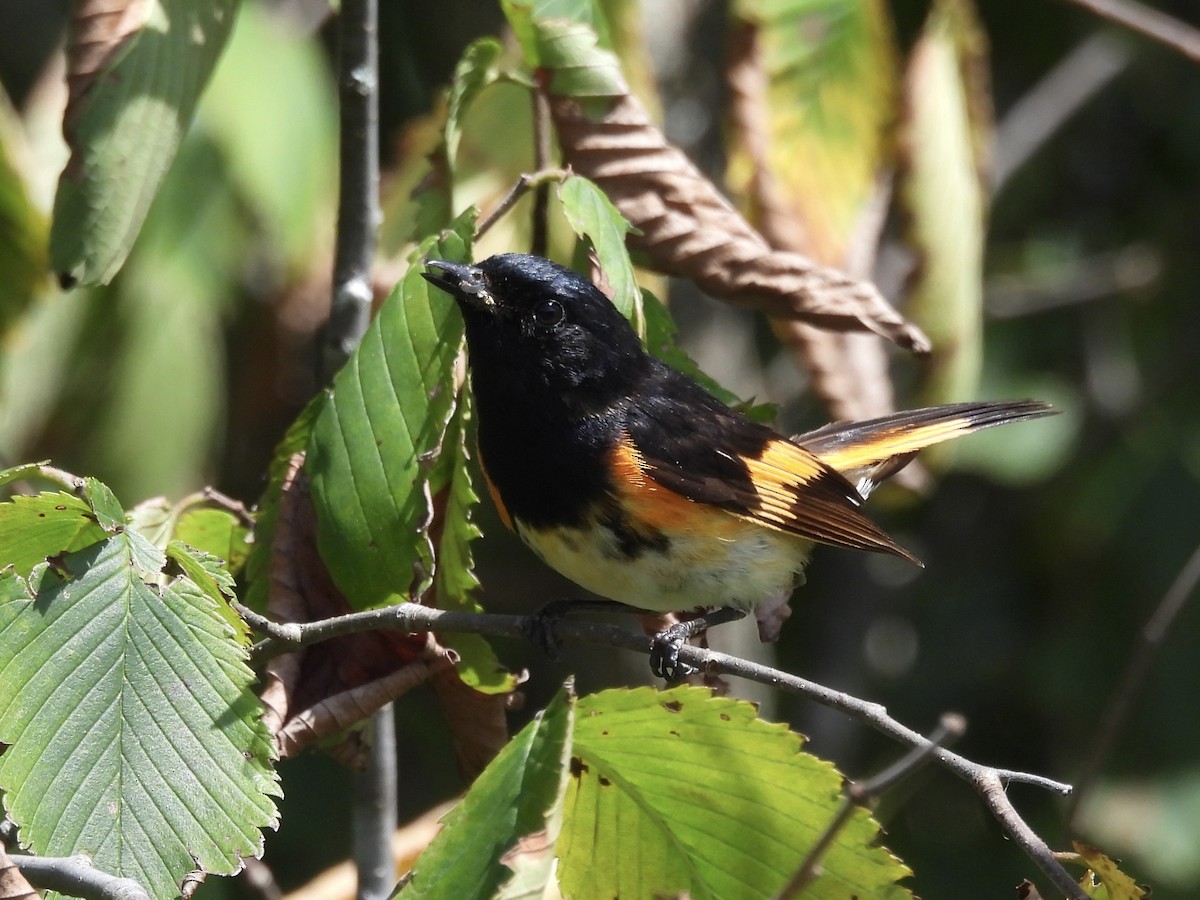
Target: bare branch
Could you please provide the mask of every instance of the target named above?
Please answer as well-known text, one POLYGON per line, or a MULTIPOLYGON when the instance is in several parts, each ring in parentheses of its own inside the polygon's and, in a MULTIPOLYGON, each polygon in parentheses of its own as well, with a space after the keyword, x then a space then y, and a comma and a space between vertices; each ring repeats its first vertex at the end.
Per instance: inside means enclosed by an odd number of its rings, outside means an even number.
POLYGON ((1168 47, 1195 62, 1200 62, 1200 30, 1171 16, 1133 0, 1068 0, 1073 3, 1088 10, 1097 15, 1168 47))
MULTIPOLYGON (((1028 784, 1064 795, 1071 794, 1072 786, 1040 775, 982 765, 943 748, 887 714, 886 707, 776 669, 711 650, 685 645, 680 651, 680 660, 711 675, 734 675, 795 693, 851 716, 892 739, 925 752, 945 768, 974 786, 1003 827, 1055 884, 1070 897, 1083 897, 1076 883, 1057 860, 1048 846, 1026 825, 1008 799, 1004 786, 1011 783, 1028 784)), ((412 603, 401 604, 306 624, 279 625, 252 613, 246 622, 268 637, 253 648, 253 656, 259 660, 345 634, 381 628, 415 632, 461 632, 520 638, 528 634, 529 617, 433 609, 412 603)), ((644 634, 601 623, 565 619, 555 624, 555 635, 559 640, 591 643, 648 654, 651 643, 644 634)))
POLYGON ((1126 44, 1104 31, 1098 31, 1079 43, 1036 84, 1014 104, 997 126, 991 184, 993 194, 998 194, 1020 168, 1081 108, 1115 77, 1125 70, 1133 56, 1126 44))
POLYGON ((777 896, 777 900, 790 900, 800 895, 820 874, 820 862, 833 843, 837 835, 849 820, 856 806, 865 806, 886 789, 918 768, 930 759, 933 750, 965 733, 966 721, 961 715, 950 713, 943 716, 937 729, 928 737, 926 745, 913 748, 899 760, 880 773, 863 782, 851 782, 846 785, 844 800, 831 822, 806 854, 796 872, 777 896))
POLYGON ((476 227, 475 237, 476 241, 485 233, 531 189, 539 188, 543 185, 564 180, 570 173, 570 168, 551 168, 522 174, 514 186, 495 208, 479 221, 476 227))
POLYGON ((340 185, 335 257, 330 317, 323 334, 321 382, 327 382, 357 346, 369 323, 373 296, 371 273, 381 215, 379 205, 378 96, 378 0, 343 0, 339 26, 340 185))
POLYGON ((9 857, 30 883, 39 889, 55 891, 88 900, 150 900, 149 895, 143 887, 134 880, 111 875, 95 867, 90 859, 83 855, 61 858, 14 855, 9 857))
POLYGON ((398 778, 397 747, 393 704, 389 703, 371 715, 369 761, 365 771, 356 774, 353 781, 354 793, 353 811, 354 855, 358 877, 357 900, 386 900, 394 888, 396 864, 391 838, 398 824, 397 796, 398 778))
POLYGON ((1117 689, 1103 715, 1089 754, 1079 778, 1079 788, 1072 800, 1068 820, 1071 831, 1078 831, 1080 810, 1101 769, 1107 760, 1118 735, 1125 724, 1157 654, 1186 603, 1195 593, 1200 581, 1200 546, 1198 546, 1172 583, 1142 630, 1138 644, 1128 662, 1117 689))

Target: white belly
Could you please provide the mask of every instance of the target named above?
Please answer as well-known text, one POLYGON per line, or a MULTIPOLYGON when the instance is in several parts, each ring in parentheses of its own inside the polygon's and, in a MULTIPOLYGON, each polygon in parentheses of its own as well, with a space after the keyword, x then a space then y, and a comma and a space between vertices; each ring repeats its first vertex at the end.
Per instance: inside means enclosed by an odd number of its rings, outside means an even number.
POLYGON ((663 549, 645 547, 631 555, 614 532, 598 524, 591 529, 563 529, 542 533, 517 524, 517 532, 538 556, 566 577, 594 593, 628 605, 656 611, 680 611, 703 607, 733 607, 749 613, 761 604, 776 604, 785 599, 799 582, 812 542, 745 521, 729 514, 720 535, 663 531, 668 545, 663 549))

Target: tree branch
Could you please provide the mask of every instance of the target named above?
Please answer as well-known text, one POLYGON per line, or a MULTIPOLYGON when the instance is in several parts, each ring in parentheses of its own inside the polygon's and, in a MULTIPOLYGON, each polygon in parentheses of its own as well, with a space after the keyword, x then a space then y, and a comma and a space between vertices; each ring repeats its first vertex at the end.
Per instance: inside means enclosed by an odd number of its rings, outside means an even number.
POLYGON ((1000 193, 1012 176, 1092 98, 1114 78, 1126 69, 1133 55, 1126 43, 1106 31, 1097 31, 1076 46, 1012 106, 997 125, 995 139, 995 152, 990 174, 993 195, 1000 193))
POLYGON ((570 173, 570 168, 550 168, 520 175, 515 185, 496 207, 477 223, 475 234, 476 241, 513 207, 520 198, 531 189, 535 189, 553 182, 562 182, 570 173))
POLYGON ((149 894, 141 885, 132 879, 113 876, 95 867, 89 858, 82 855, 58 858, 21 855, 10 855, 10 859, 33 886, 43 890, 51 890, 89 900, 150 900, 149 894))
POLYGON ((866 806, 882 792, 930 760, 933 750, 959 737, 965 732, 966 722, 962 716, 953 713, 944 715, 938 727, 927 739, 928 743, 924 746, 913 748, 898 761, 868 780, 847 783, 843 802, 832 820, 805 856, 796 872, 777 896, 777 900, 791 900, 799 895, 820 875, 820 862, 833 843, 837 835, 850 819, 856 806, 866 806))
POLYGON ((1076 5, 1084 8, 1101 17, 1151 39, 1183 55, 1194 62, 1200 62, 1200 30, 1157 10, 1132 0, 1068 0, 1076 5))
POLYGON ((381 215, 379 205, 378 100, 378 0, 343 0, 339 20, 340 182, 333 285, 329 320, 324 330, 320 361, 322 383, 327 383, 354 350, 369 324, 373 294, 370 275, 374 258, 381 215))
POLYGON ((1077 833, 1083 800, 1092 787, 1132 709, 1135 700, 1142 687, 1156 657, 1188 599, 1194 595, 1200 582, 1200 546, 1198 546, 1170 586, 1141 632, 1139 641, 1125 668, 1120 682, 1103 715, 1089 754, 1078 781, 1079 789, 1072 798, 1068 819, 1070 829, 1077 833))
MULTIPOLYGON (((945 749, 887 714, 886 707, 776 669, 711 650, 685 645, 680 651, 680 661, 713 674, 734 675, 794 693, 851 716, 892 739, 931 755, 939 764, 972 785, 1007 832, 1060 890, 1072 898, 1084 898, 1084 894, 1044 841, 1020 818, 1004 790, 1008 783, 1028 784, 1064 795, 1071 794, 1072 786, 1040 775, 982 765, 945 749)), ((350 633, 384 628, 412 632, 458 632, 507 637, 526 637, 530 617, 442 610, 409 603, 303 624, 278 624, 234 603, 252 628, 268 636, 252 648, 252 656, 256 661, 350 633)), ((554 630, 558 640, 590 643, 649 654, 650 642, 645 634, 602 623, 564 619, 555 623, 554 630)))

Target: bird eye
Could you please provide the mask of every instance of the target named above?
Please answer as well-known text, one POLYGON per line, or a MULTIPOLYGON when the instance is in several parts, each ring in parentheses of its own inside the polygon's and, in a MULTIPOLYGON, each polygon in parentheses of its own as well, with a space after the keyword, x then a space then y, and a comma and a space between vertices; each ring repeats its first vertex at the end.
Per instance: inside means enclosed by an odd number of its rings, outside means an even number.
POLYGON ((559 323, 564 318, 564 307, 556 300, 544 299, 535 304, 532 310, 532 317, 535 325, 545 328, 551 327, 559 323))

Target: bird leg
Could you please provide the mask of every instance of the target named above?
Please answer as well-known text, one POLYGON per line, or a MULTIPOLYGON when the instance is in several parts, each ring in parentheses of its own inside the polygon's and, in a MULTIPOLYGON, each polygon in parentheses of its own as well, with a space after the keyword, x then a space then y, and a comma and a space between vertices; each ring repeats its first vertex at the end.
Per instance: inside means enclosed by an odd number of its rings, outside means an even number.
POLYGON ((650 649, 650 668, 654 675, 670 682, 679 681, 697 671, 694 667, 679 661, 679 652, 686 641, 713 626, 739 620, 745 616, 745 612, 731 607, 722 607, 711 610, 696 618, 673 625, 653 637, 650 649))

